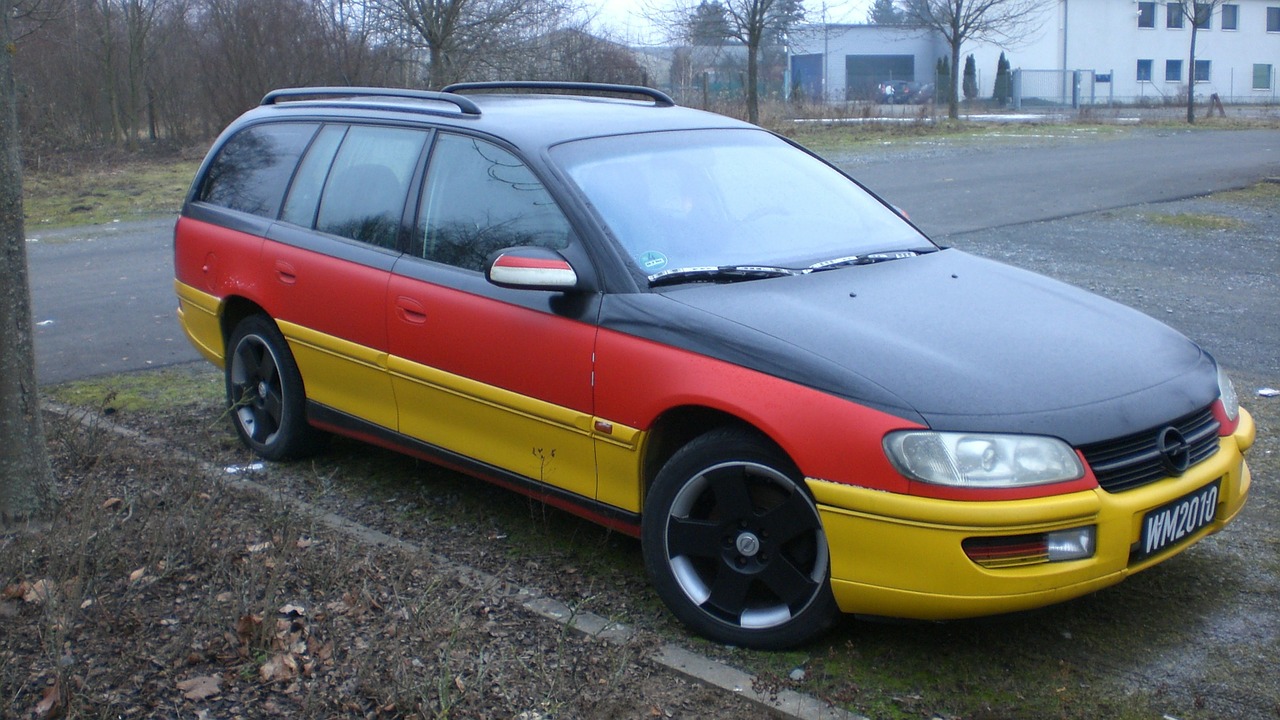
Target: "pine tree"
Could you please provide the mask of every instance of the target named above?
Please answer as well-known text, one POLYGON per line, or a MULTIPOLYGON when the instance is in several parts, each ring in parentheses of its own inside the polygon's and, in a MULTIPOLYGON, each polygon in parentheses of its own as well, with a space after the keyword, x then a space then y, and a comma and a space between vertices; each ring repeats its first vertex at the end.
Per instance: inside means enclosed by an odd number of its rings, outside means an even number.
POLYGON ((936 96, 938 104, 945 104, 949 103, 954 92, 955 88, 951 73, 950 60, 944 56, 937 61, 936 70, 936 96))
POLYGON ((1003 106, 1010 100, 1011 94, 1011 76, 1010 65, 1004 53, 1001 52, 997 65, 994 87, 993 100, 999 105, 1003 106))
POLYGON ((976 74, 976 65, 974 55, 971 54, 966 57, 963 73, 963 97, 967 102, 977 97, 978 93, 976 74))
POLYGON ((894 0, 875 0, 869 11, 867 20, 868 24, 877 25, 895 25, 902 24, 903 20, 903 13, 895 7, 894 0))

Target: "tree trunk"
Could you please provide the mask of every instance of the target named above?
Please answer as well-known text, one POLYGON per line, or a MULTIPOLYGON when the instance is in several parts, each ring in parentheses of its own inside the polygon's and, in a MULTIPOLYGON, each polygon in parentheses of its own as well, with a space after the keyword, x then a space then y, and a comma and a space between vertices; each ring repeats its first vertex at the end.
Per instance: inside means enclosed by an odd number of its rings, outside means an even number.
POLYGON ((14 0, 0 0, 1 22, 0 45, 0 527, 46 517, 51 509, 52 472, 46 449, 35 380, 33 336, 22 208, 21 177, 13 64, 16 50, 11 33, 14 0))
POLYGON ((748 46, 748 54, 747 77, 745 89, 748 115, 748 121, 753 124, 759 124, 759 108, 758 85, 760 39, 756 39, 754 43, 748 46))
POLYGON ((960 46, 959 28, 955 28, 955 34, 951 37, 955 38, 951 43, 951 69, 949 78, 948 117, 953 120, 958 120, 959 97, 958 88, 958 82, 961 74, 959 70, 960 46))

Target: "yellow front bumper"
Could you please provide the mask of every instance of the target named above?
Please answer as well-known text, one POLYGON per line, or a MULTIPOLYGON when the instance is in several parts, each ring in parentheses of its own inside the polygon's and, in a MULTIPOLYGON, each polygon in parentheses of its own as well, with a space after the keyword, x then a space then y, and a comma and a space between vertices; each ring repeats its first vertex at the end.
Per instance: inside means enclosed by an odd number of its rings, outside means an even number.
POLYGON ((1255 430, 1252 418, 1244 410, 1235 434, 1221 439, 1219 452, 1178 478, 1171 478, 1116 495, 1100 489, 1026 500, 986 502, 940 500, 889 493, 812 479, 807 480, 817 502, 831 551, 831 581, 837 602, 843 612, 920 619, 949 619, 1010 612, 1043 606, 1090 593, 1169 558, 1230 522, 1244 505, 1252 479, 1243 455, 1252 444, 1255 430), (971 561, 960 546, 966 538, 1027 535, 1075 528, 1096 525, 1096 553, 1089 559, 1005 568, 985 568, 971 561), (1220 478, 1221 484, 1214 521, 1173 547, 1154 556, 1130 563, 1131 547, 1140 540, 1143 515, 1220 478))

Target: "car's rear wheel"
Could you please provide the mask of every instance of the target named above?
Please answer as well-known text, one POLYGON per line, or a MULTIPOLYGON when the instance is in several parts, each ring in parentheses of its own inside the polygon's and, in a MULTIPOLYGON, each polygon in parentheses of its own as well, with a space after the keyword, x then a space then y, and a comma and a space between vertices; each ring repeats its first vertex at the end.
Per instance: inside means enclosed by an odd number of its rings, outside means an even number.
POLYGON ((235 429, 243 442, 257 454, 268 460, 290 460, 313 453, 321 444, 324 435, 306 422, 304 385, 295 361, 282 334, 270 319, 261 315, 253 315, 241 321, 230 336, 225 367, 225 379, 228 404, 235 429))
POLYGON ((815 503, 802 486, 798 471, 783 453, 752 432, 731 428, 709 432, 680 449, 660 471, 645 502, 642 537, 646 567, 657 592, 674 614, 695 632, 724 643, 764 649, 784 648, 805 642, 828 628, 838 612, 830 590, 828 548, 815 503))

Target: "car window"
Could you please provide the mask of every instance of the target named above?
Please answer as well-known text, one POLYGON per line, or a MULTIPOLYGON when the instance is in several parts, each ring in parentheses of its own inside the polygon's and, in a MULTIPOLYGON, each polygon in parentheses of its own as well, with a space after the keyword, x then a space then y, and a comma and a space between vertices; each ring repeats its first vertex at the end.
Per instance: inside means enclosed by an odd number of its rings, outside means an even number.
POLYGON ((273 219, 277 216, 286 187, 299 158, 319 126, 314 123, 275 123, 247 128, 226 142, 207 172, 199 199, 212 204, 273 219))
POLYGON ((461 135, 440 134, 433 149, 423 193, 421 214, 413 254, 426 259, 480 272, 489 253, 506 247, 535 245, 559 249, 567 246, 571 236, 569 223, 544 187, 524 164, 510 152, 489 142, 461 135))
POLYGON ((639 269, 649 276, 676 268, 758 265, 797 267, 877 251, 926 248, 932 244, 888 207, 832 167, 768 133, 755 130, 695 130, 580 140, 553 148, 552 157, 562 165, 639 269))
POLYGON ((395 248, 409 187, 427 137, 426 130, 369 126, 353 126, 348 130, 334 159, 321 196, 315 225, 318 230, 388 248, 395 248))
POLYGON ((321 194, 338 148, 348 129, 347 125, 327 125, 318 134, 305 155, 294 178, 281 214, 281 220, 309 228, 314 227, 321 194))

